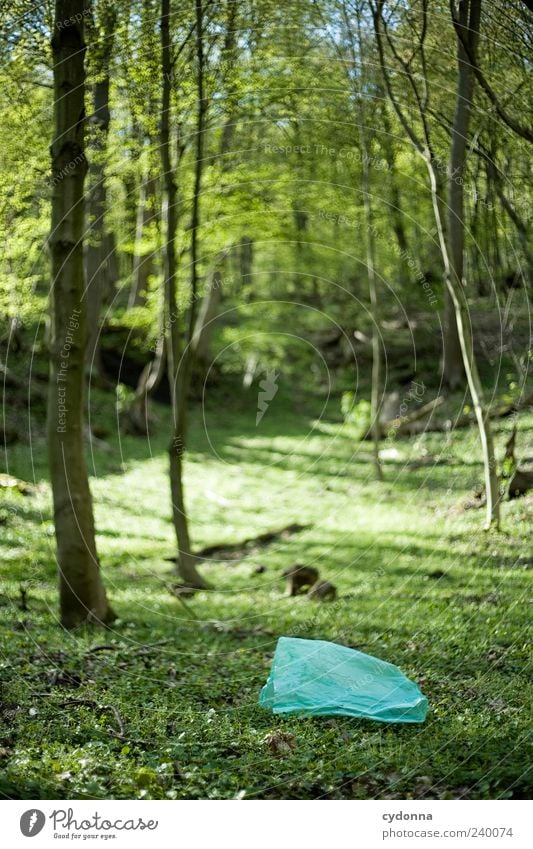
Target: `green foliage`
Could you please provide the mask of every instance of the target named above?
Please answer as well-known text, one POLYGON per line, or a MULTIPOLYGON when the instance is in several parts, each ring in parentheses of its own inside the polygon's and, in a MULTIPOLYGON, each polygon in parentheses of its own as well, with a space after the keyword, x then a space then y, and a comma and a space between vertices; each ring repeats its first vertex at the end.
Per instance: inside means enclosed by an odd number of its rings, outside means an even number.
POLYGON ((355 393, 348 391, 344 391, 341 397, 341 411, 344 417, 344 420, 352 426, 357 439, 363 439, 369 430, 371 422, 371 406, 369 401, 364 398, 355 401, 355 393))
POLYGON ((117 383, 115 388, 116 400, 116 409, 118 415, 125 414, 132 402, 135 394, 132 389, 121 383, 117 383))
MULTIPOLYGON (((339 3, 299 3, 282 9, 263 0, 258 8, 222 3, 210 7, 207 22, 205 161, 201 210, 199 273, 202 290, 222 250, 229 250, 224 293, 229 343, 236 342, 232 311, 246 302, 287 300, 317 309, 324 329, 331 321, 348 328, 367 329, 366 239, 361 188, 362 164, 354 92, 360 83, 349 49, 339 3), (254 244, 253 275, 245 279, 238 247, 246 237, 254 244)), ((110 16, 115 17, 110 97, 111 123, 106 150, 89 154, 105 159, 108 198, 107 225, 117 244, 118 279, 106 305, 105 322, 125 321, 134 255, 156 252, 156 267, 145 308, 149 315, 132 314, 142 330, 157 333, 161 307, 161 194, 158 132, 161 85, 158 4, 153 1, 109 4, 97 0, 87 24, 87 114, 91 112, 91 86, 99 78, 99 60, 108 35, 110 16), (152 218, 142 233, 136 232, 141 184, 150 175, 157 183, 152 218)), ((20 6, 12 3, 6 15, 7 40, 1 47, 5 64, 0 81, 0 189, 7 202, 0 211, 0 314, 34 327, 41 316, 49 286, 49 264, 45 246, 50 217, 49 150, 53 96, 49 63, 50 15, 34 8, 23 28, 17 25, 20 6)), ((367 68, 365 108, 371 118, 370 177, 374 208, 374 235, 382 319, 423 313, 435 334, 440 332, 438 312, 443 300, 442 273, 425 170, 384 96, 375 60, 367 68), (407 246, 402 253, 392 218, 396 208, 403 224, 407 246)), ((469 296, 474 303, 477 291, 488 291, 487 270, 490 266, 499 299, 507 297, 501 280, 528 264, 522 231, 508 213, 508 203, 527 222, 530 186, 522 142, 485 117, 482 109, 475 111, 475 137, 508 182, 496 183, 474 151, 469 159, 465 183, 472 238, 469 248, 469 296)), ((190 31, 192 7, 174 4, 171 30, 176 58, 172 82, 172 147, 179 194, 178 271, 179 310, 184 314, 190 302, 190 223, 195 161, 196 67, 190 31)), ((422 69, 418 54, 412 58, 413 71, 426 74, 430 106, 438 98, 440 121, 431 121, 432 142, 441 173, 445 174, 449 142, 445 128, 453 113, 454 66, 448 59, 454 51, 454 32, 445 7, 441 14, 429 15, 426 38, 427 62, 422 69)), ((520 3, 512 3, 518 20, 513 30, 499 10, 482 22, 492 35, 483 44, 500 79, 513 80, 516 111, 528 96, 519 54, 524 49, 520 3)), ((411 43, 416 10, 401 9, 391 19, 394 37, 411 43)), ((257 332, 243 342, 240 360, 266 356, 261 336, 257 332)), ((308 333, 310 320, 303 309, 290 320, 296 336, 308 333)), ((368 50, 374 50, 368 8, 362 23, 368 50)), ((402 92, 410 117, 416 114, 411 93, 402 92)), ((228 341, 222 332, 217 337, 218 351, 228 341)), ((279 347, 267 356, 280 362, 279 347)))

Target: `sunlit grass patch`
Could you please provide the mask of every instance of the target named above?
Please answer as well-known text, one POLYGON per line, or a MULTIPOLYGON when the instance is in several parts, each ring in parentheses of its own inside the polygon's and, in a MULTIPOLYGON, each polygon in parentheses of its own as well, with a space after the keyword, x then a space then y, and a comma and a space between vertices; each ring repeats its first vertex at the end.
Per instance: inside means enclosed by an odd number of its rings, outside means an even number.
MULTIPOLYGON (((503 532, 484 534, 481 511, 463 511, 462 503, 481 475, 474 433, 461 430, 448 443, 443 433, 395 441, 399 456, 385 462, 385 483, 373 481, 368 446, 348 440, 339 421, 326 420, 306 439, 312 416, 298 420, 282 403, 269 410, 268 433, 253 434, 250 422, 226 415, 208 435, 221 451, 214 454, 201 424, 201 410, 194 410, 185 470, 194 546, 235 544, 298 522, 301 530, 245 550, 234 560, 215 553, 200 565, 212 588, 182 604, 172 595, 174 543, 167 476, 168 410, 158 407, 158 426, 151 435, 151 458, 140 440, 109 438, 113 450, 94 455, 97 474, 91 478, 103 575, 119 619, 110 631, 81 630, 67 634, 58 627, 53 531, 49 489, 44 483, 32 498, 6 494, 2 502, 2 659, 0 789, 7 796, 34 798, 229 798, 240 795, 263 798, 525 797, 532 785, 523 764, 529 729, 527 713, 530 661, 528 649, 531 497, 503 504, 503 532), (258 692, 266 679, 276 641, 282 635, 326 639, 350 645, 394 663, 419 683, 431 706, 425 725, 403 729, 345 719, 276 718, 257 707, 258 692), (293 563, 310 563, 338 587, 339 599, 331 605, 286 597, 282 571, 293 563), (298 748, 286 759, 274 759, 263 741, 267 732, 280 727, 294 735, 298 748), (454 460, 451 465, 408 466, 425 451, 454 460), (24 610, 20 590, 27 592, 24 610)), ((13 473, 23 477, 28 468, 21 454, 14 454, 13 473)), ((522 417, 521 445, 527 445, 531 417, 522 417)), ((503 424, 497 440, 500 450, 508 430, 503 424)))

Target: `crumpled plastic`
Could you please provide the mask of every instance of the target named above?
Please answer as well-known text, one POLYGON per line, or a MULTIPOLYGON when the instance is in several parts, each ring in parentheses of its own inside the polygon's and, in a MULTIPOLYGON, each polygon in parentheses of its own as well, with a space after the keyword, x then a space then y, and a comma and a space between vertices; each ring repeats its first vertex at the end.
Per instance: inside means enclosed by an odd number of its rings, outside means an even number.
POLYGON ((295 714, 303 716, 342 715, 371 719, 389 723, 417 723, 425 720, 429 703, 416 684, 409 679, 394 665, 367 654, 328 641, 282 637, 278 640, 269 677, 260 694, 259 704, 275 714, 295 714))

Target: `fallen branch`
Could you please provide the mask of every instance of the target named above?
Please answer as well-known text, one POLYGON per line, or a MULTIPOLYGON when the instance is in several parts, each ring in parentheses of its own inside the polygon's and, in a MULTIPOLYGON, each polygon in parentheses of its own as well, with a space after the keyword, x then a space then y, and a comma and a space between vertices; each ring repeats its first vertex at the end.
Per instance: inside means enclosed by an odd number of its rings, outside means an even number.
MULTIPOLYGON (((458 416, 454 419, 449 418, 444 421, 433 421, 424 428, 428 432, 446 432, 475 425, 476 421, 474 413, 466 413, 458 416)), ((533 406, 533 394, 520 401, 502 404, 489 410, 488 415, 491 420, 506 417, 533 406)), ((427 410, 428 404, 408 416, 399 418, 382 423, 382 428, 385 436, 388 429, 395 427, 395 422, 401 422, 400 428, 397 432, 407 433, 410 424, 426 415, 432 410, 427 410)), ((440 406, 441 402, 435 406, 440 406)))
POLYGON ((292 523, 276 531, 269 531, 262 533, 255 537, 245 539, 244 541, 234 544, 218 544, 205 547, 197 552, 196 556, 200 558, 208 558, 214 554, 229 555, 226 557, 220 559, 236 559, 240 556, 247 554, 256 547, 263 547, 267 546, 278 539, 286 539, 293 535, 301 532, 309 526, 296 523, 292 523))
POLYGON ((443 404, 445 400, 444 396, 439 396, 407 415, 394 418, 386 421, 381 424, 382 429, 385 435, 392 429, 397 433, 400 433, 404 430, 411 424, 421 419, 443 404))
POLYGON ((94 654, 109 651, 120 651, 138 653, 136 652, 144 651, 167 644, 172 641, 169 639, 165 639, 149 644, 145 644, 134 647, 130 647, 117 644, 105 644, 97 645, 87 650, 86 654, 94 654))
POLYGON ((124 647, 116 645, 111 644, 107 645, 98 645, 93 647, 86 652, 86 654, 95 654, 101 652, 122 650, 124 647))

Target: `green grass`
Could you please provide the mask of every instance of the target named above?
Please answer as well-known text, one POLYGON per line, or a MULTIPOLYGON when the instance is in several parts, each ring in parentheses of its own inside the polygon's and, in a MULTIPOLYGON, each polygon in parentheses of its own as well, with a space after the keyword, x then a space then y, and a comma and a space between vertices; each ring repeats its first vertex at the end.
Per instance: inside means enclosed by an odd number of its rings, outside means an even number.
MULTIPOLYGON (((234 542, 298 521, 306 529, 231 563, 212 560, 201 567, 214 589, 197 595, 185 608, 168 591, 174 542, 170 517, 165 448, 170 426, 168 409, 159 406, 149 441, 118 435, 113 400, 98 392, 91 401, 93 418, 108 429, 110 451, 96 450, 90 461, 100 553, 105 581, 119 619, 110 631, 63 632, 58 626, 53 532, 42 425, 34 424, 31 441, 9 447, 9 472, 38 484, 32 497, 7 492, 0 496, 2 571, 1 597, 0 794, 18 798, 522 798, 532 791, 531 774, 527 774, 531 667, 527 631, 532 497, 503 505, 503 531, 486 535, 480 510, 464 511, 461 503, 482 477, 475 431, 461 431, 448 438, 435 433, 393 443, 397 453, 385 463, 386 482, 373 481, 369 444, 354 442, 347 427, 338 422, 339 404, 281 389, 256 429, 256 392, 232 391, 193 411, 186 465, 187 494, 195 546, 234 542), (277 637, 290 635, 338 641, 396 664, 422 687, 431 707, 424 725, 392 726, 346 718, 277 718, 257 707, 258 694, 267 677, 277 637), (340 599, 332 605, 285 597, 280 572, 297 561, 315 565, 338 587, 340 599), (263 738, 277 728, 293 734, 298 748, 285 758, 274 758, 263 738), (427 453, 447 462, 415 469, 407 464, 427 453), (19 608, 19 586, 28 589, 28 612, 19 608), (104 643, 111 649, 91 653, 90 648, 104 643), (259 562, 267 568, 263 574, 252 573, 259 562)), ((531 445, 533 416, 522 416, 519 446, 531 445)), ((496 433, 499 454, 510 424, 502 419, 496 433)))

